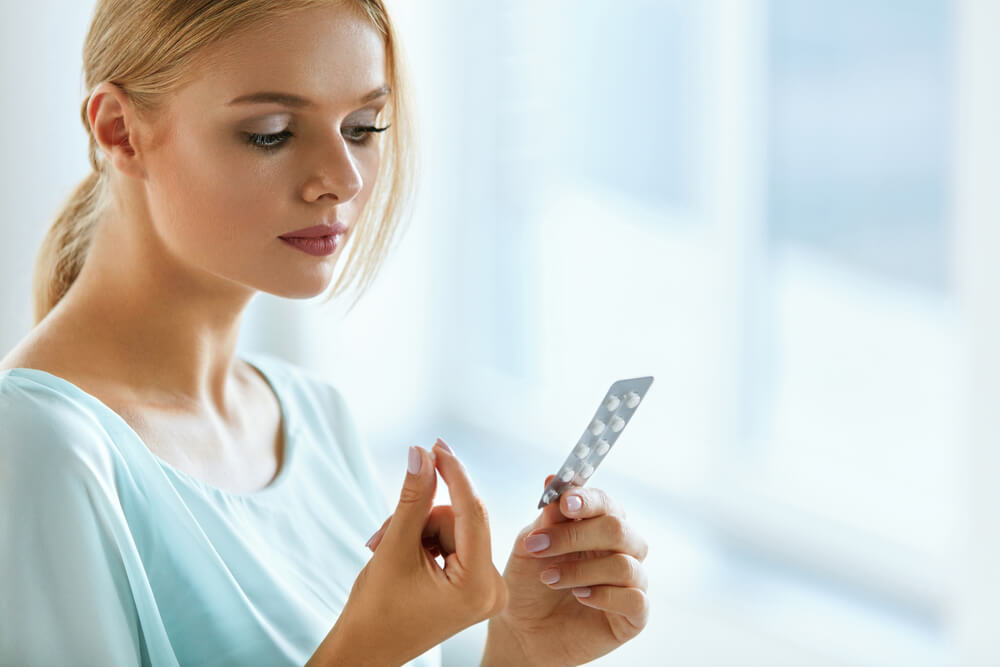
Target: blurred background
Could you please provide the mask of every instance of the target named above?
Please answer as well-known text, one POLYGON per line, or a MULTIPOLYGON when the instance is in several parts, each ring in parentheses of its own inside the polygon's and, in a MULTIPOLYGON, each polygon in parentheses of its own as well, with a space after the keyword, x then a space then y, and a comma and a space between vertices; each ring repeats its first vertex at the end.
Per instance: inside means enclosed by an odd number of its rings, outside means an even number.
MULTIPOLYGON (((268 352, 322 372, 345 393, 375 457, 387 498, 393 499, 403 478, 406 447, 443 437, 464 460, 491 510, 496 564, 501 570, 518 530, 533 520, 545 476, 558 468, 613 380, 655 375, 647 400, 592 483, 618 498, 649 543, 651 621, 641 636, 592 665, 1000 666, 993 625, 1000 616, 1000 350, 1000 77, 1000 4, 994 0, 434 0, 392 3, 414 75, 423 159, 414 219, 373 287, 355 309, 258 295, 246 315, 240 350, 268 352)), ((78 108, 84 98, 79 55, 94 0, 3 1, 0 17, 0 116, 6 150, 0 161, 0 357, 31 327, 30 279, 35 253, 61 201, 89 170, 78 108)), ((444 665, 477 664, 486 627, 480 623, 445 644, 444 665)))

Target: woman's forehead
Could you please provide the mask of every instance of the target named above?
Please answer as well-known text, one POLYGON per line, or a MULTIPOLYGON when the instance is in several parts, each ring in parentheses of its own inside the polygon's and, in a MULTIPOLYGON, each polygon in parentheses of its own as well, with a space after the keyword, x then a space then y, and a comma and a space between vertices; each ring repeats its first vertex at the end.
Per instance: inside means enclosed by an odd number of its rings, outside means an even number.
MULTIPOLYGON (((236 100, 264 92, 281 92, 304 99, 316 106, 341 105, 357 102, 387 85, 386 47, 384 38, 364 16, 341 5, 299 11, 290 15, 256 25, 206 48, 185 87, 189 96, 229 106, 236 100)), ((237 104, 252 104, 252 100, 245 99, 237 104)))

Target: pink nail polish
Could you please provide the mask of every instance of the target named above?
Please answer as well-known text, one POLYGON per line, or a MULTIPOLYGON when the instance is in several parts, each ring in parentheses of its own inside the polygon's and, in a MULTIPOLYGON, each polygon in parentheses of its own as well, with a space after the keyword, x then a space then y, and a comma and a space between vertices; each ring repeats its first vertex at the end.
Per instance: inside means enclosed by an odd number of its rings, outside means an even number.
POLYGON ((582 499, 578 495, 574 494, 567 494, 567 505, 568 511, 575 513, 579 511, 582 507, 582 499))
POLYGON ((525 547, 529 552, 537 552, 545 549, 550 546, 550 539, 548 535, 543 533, 528 536, 524 541, 525 547))
POLYGON ((441 438, 437 438, 436 443, 437 444, 446 451, 451 454, 454 455, 453 451, 441 438))
POLYGON ((422 458, 419 450, 415 447, 410 447, 409 451, 408 466, 408 472, 414 475, 418 474, 421 468, 422 462, 422 458))
POLYGON ((551 585, 558 582, 560 578, 560 573, 558 568, 548 568, 548 569, 541 571, 540 578, 543 583, 551 585))
POLYGON ((572 589, 573 594, 579 597, 590 597, 591 593, 591 587, 579 587, 572 589))

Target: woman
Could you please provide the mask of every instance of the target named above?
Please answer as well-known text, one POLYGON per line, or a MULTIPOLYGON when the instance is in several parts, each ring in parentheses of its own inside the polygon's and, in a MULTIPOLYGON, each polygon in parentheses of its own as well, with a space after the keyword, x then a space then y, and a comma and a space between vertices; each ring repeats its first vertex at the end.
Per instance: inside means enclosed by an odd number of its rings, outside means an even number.
POLYGON ((269 356, 235 357, 241 314, 257 290, 292 298, 310 298, 327 288, 346 241, 352 246, 332 295, 354 282, 368 286, 393 237, 410 191, 407 97, 395 33, 381 0, 99 0, 83 53, 88 96, 82 108, 94 171, 76 191, 46 237, 35 268, 36 326, 0 363, 0 663, 99 665, 361 665, 438 664, 437 644, 469 625, 490 618, 483 665, 573 665, 595 659, 636 635, 647 622, 645 543, 625 522, 623 510, 597 489, 579 489, 544 510, 519 536, 502 577, 492 563, 487 514, 462 464, 440 439, 428 450, 411 446, 398 506, 366 545, 364 538, 388 512, 342 395, 316 375, 269 356), (438 473, 449 486, 452 506, 431 508, 438 473))

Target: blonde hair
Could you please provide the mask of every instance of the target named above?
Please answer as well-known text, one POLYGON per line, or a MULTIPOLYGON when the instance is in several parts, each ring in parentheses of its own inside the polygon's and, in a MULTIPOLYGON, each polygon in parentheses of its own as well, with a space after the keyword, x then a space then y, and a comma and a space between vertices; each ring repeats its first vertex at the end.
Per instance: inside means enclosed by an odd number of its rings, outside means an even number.
MULTIPOLYGON (((409 213, 409 202, 413 195, 416 158, 408 83, 398 37, 382 0, 124 0, 99 0, 83 48, 83 67, 86 89, 91 92, 99 82, 108 81, 120 87, 140 113, 154 113, 173 92, 184 85, 202 49, 242 29, 312 7, 347 4, 359 8, 386 41, 388 83, 392 91, 378 118, 390 125, 380 141, 381 160, 372 194, 343 251, 347 259, 324 302, 328 302, 351 286, 358 286, 352 309, 374 279, 409 213)), ((39 323, 65 295, 81 271, 94 233, 110 199, 110 166, 97 159, 99 150, 86 115, 89 98, 82 103, 81 118, 89 136, 89 158, 93 169, 66 200, 41 245, 34 267, 33 298, 35 324, 39 323)))

